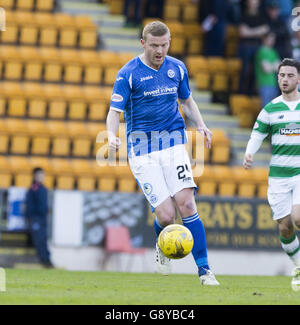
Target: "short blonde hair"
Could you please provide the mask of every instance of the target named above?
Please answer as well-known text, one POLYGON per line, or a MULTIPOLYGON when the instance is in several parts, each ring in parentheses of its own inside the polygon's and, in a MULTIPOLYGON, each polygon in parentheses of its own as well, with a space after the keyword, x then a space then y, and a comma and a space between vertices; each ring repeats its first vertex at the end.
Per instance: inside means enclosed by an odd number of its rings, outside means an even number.
POLYGON ((167 34, 167 32, 170 36, 170 31, 167 25, 163 23, 160 21, 152 21, 145 26, 143 30, 142 35, 143 40, 146 40, 148 34, 150 34, 154 36, 163 36, 167 34))

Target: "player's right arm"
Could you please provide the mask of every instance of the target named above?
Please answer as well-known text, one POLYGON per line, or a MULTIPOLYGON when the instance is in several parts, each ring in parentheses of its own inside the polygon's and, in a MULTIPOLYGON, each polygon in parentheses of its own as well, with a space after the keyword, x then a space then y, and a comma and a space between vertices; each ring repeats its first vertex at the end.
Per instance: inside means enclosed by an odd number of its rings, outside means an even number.
POLYGON ((118 128, 119 130, 120 116, 121 112, 115 111, 117 110, 110 109, 107 116, 106 124, 108 136, 108 142, 109 150, 118 150, 121 144, 121 140, 117 137, 118 128))
POLYGON ((127 76, 127 74, 120 70, 116 78, 113 88, 113 92, 111 97, 110 108, 107 116, 106 123, 107 130, 108 136, 108 145, 110 150, 118 150, 121 144, 121 140, 117 137, 117 133, 119 128, 120 120, 120 114, 125 111, 127 101, 128 101, 131 92, 131 88, 129 79, 127 76))
POLYGON ((259 150, 263 141, 268 135, 270 131, 270 128, 269 115, 264 108, 260 113, 255 123, 249 140, 247 146, 244 157, 243 164, 244 168, 247 169, 251 168, 254 161, 254 157, 255 153, 259 150))

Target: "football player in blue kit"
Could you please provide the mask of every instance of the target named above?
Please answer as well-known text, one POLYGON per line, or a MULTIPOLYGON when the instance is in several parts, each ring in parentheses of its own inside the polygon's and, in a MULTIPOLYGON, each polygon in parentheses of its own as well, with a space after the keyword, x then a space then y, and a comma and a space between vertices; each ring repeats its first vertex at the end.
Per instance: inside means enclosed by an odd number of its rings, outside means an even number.
MULTIPOLYGON (((111 98, 110 108, 107 118, 108 144, 110 150, 118 150, 121 144, 120 140, 117 136, 120 120, 120 114, 124 112, 126 127, 128 160, 132 172, 155 214, 154 227, 157 238, 163 227, 175 222, 175 203, 184 224, 192 233, 194 240, 192 253, 197 266, 200 283, 204 285, 219 285, 208 263, 205 230, 198 214, 194 196, 194 192, 197 187, 193 179, 191 164, 184 145, 187 141, 185 123, 178 109, 178 98, 185 113, 195 124, 198 130, 206 140, 206 145, 209 149, 211 142, 211 132, 206 126, 190 91, 187 69, 182 61, 167 55, 171 40, 170 31, 164 23, 157 21, 153 21, 146 25, 143 30, 141 42, 144 52, 130 61, 120 69, 117 75, 111 98)), ((171 272, 170 260, 164 256, 156 243, 156 261, 159 272, 166 275, 171 272)))

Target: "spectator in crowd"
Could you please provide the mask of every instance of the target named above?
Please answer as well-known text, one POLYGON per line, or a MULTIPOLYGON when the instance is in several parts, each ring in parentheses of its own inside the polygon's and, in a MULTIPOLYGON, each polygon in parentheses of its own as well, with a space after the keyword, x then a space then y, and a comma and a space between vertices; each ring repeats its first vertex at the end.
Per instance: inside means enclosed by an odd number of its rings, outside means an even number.
POLYGON ((278 0, 267 0, 266 5, 266 12, 268 21, 271 31, 275 33, 276 37, 275 48, 279 54, 282 59, 286 58, 290 58, 292 55, 291 41, 291 37, 289 29, 286 22, 280 16, 280 9, 278 0))
POLYGON ((225 36, 227 21, 229 10, 229 6, 230 4, 228 0, 202 0, 200 3, 200 13, 202 13, 202 18, 200 15, 200 20, 202 20, 202 27, 205 32, 204 55, 209 56, 224 56, 224 50, 225 36))
POLYGON ((278 3, 280 11, 280 17, 285 23, 289 23, 288 22, 291 16, 291 14, 293 7, 293 0, 278 0, 278 3))
POLYGON ((258 50, 255 56, 255 65, 256 83, 258 90, 262 103, 262 108, 272 100, 278 96, 277 75, 277 71, 281 60, 279 55, 274 46, 276 38, 275 34, 272 32, 268 32, 263 36, 262 40, 262 44, 258 50))
POLYGON ((165 1, 163 0, 146 0, 144 14, 145 12, 144 16, 150 18, 148 17, 159 18, 163 19, 163 10, 165 1))
POLYGON ((242 7, 241 9, 241 4, 242 0, 229 0, 229 10, 228 19, 228 23, 235 25, 238 25, 240 21, 241 17, 242 7))
POLYGON ((45 176, 44 169, 38 167, 33 170, 33 183, 31 187, 26 194, 26 215, 28 219, 30 232, 33 243, 37 251, 38 256, 42 264, 47 267, 51 267, 50 253, 48 249, 47 242, 47 236, 48 238, 47 229, 48 201, 48 192, 46 188, 43 184, 45 176))
POLYGON ((253 95, 256 94, 255 86, 254 65, 254 60, 255 54, 257 50, 261 44, 261 39, 263 35, 269 31, 269 27, 266 19, 264 15, 260 13, 260 0, 247 0, 245 9, 242 15, 241 20, 239 26, 239 33, 240 37, 239 46, 239 56, 242 61, 242 65, 239 89, 239 92, 249 95, 253 95))
POLYGON ((125 27, 135 27, 141 25, 141 8, 142 0, 125 0, 124 3, 124 14, 126 18, 125 27), (131 17, 130 12, 130 8, 131 4, 134 4, 134 15, 135 16, 131 17))

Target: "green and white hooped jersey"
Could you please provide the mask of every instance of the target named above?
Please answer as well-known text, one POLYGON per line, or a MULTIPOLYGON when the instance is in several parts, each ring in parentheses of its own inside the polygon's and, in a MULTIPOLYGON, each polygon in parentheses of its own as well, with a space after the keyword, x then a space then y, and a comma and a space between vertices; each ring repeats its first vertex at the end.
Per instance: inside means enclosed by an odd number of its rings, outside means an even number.
POLYGON ((270 134, 271 135, 272 153, 272 157, 270 163, 269 177, 280 178, 289 178, 295 176, 300 175, 300 100, 291 102, 287 102, 280 95, 264 107, 258 116, 252 131, 253 137, 263 140, 270 134))

